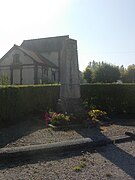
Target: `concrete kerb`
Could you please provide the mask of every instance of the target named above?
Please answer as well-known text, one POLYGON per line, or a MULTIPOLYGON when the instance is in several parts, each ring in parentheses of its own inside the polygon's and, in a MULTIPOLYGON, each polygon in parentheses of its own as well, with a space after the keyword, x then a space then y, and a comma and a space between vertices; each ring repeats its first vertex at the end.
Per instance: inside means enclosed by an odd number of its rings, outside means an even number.
POLYGON ((23 158, 25 159, 31 156, 34 156, 39 155, 42 153, 48 157, 48 156, 52 156, 55 155, 59 153, 63 153, 72 150, 80 150, 86 149, 90 150, 95 148, 99 146, 103 146, 109 144, 121 143, 131 141, 133 140, 132 137, 122 136, 121 137, 117 137, 110 139, 103 139, 96 141, 91 140, 93 139, 88 138, 84 138, 73 140, 66 141, 54 143, 37 145, 23 146, 19 147, 3 148, 0 149, 0 160, 3 160, 13 158, 23 158))

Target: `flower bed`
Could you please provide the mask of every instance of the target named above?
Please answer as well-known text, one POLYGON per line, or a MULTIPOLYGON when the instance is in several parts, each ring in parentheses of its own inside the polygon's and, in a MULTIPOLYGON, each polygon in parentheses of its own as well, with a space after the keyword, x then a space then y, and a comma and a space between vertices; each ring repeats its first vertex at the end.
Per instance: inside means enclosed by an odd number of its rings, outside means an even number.
POLYGON ((50 124, 56 126, 61 126, 69 124, 70 120, 69 116, 66 115, 61 113, 53 113, 50 120, 50 124))
POLYGON ((89 117, 93 119, 103 120, 107 117, 107 113, 104 111, 97 109, 93 110, 90 110, 88 113, 89 117))
POLYGON ((51 119, 50 117, 49 126, 50 127, 56 130, 65 129, 70 129, 78 127, 82 127, 82 124, 80 124, 77 122, 77 118, 74 116, 72 115, 74 114, 69 115, 61 113, 50 113, 51 119))

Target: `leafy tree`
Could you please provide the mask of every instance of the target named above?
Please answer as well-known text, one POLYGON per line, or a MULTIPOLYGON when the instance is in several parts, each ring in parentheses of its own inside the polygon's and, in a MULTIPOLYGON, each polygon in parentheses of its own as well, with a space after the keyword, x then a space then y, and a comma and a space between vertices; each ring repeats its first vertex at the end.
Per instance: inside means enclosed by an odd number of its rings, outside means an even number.
POLYGON ((120 75, 119 68, 117 66, 111 65, 103 62, 101 63, 100 63, 98 67, 97 67, 93 73, 93 82, 98 82, 107 83, 111 83, 116 82, 119 78, 120 80, 120 75))
POLYGON ((84 73, 84 77, 89 83, 92 82, 97 83, 95 82, 107 83, 111 83, 115 82, 120 79, 120 74, 119 67, 102 62, 97 62, 93 61, 88 64, 90 65, 88 65, 83 73, 84 73))
POLYGON ((135 64, 131 64, 133 65, 129 65, 126 71, 125 76, 125 82, 131 83, 135 83, 135 64))
POLYGON ((99 62, 97 62, 93 60, 92 62, 89 62, 88 67, 92 70, 96 70, 94 69, 98 68, 101 63, 99 62))
POLYGON ((79 71, 80 81, 81 84, 86 83, 86 78, 85 80, 83 72, 79 71))
POLYGON ((93 82, 92 81, 92 71, 90 67, 88 65, 83 73, 84 77, 84 79, 89 83, 93 82))
POLYGON ((123 80, 125 73, 126 70, 122 64, 119 68, 120 75, 120 79, 123 80))

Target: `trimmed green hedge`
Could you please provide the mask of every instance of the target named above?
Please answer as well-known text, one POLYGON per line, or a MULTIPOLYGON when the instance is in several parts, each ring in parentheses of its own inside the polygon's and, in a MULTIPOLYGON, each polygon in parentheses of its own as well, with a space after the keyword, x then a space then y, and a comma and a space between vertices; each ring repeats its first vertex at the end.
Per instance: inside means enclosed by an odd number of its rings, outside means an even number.
POLYGON ((135 112, 135 84, 87 84, 85 85, 81 85, 81 93, 83 101, 87 101, 89 106, 91 107, 95 107, 106 111, 110 113, 111 112, 118 114, 119 113, 125 113, 134 114, 135 112))
POLYGON ((19 121, 23 118, 28 116, 32 114, 40 113, 41 110, 45 110, 48 108, 55 109, 59 94, 59 86, 57 85, 49 85, 47 86, 6 86, 8 87, 1 86, 0 89, 0 124, 11 124, 19 121))
MULTIPOLYGON (((0 86, 0 125, 4 124, 8 125, 13 123, 18 122, 25 117, 27 117, 34 114, 39 114, 41 110, 45 110, 48 108, 55 110, 56 106, 59 96, 60 86, 58 85, 43 85, 39 86, 37 85, 35 86, 0 86)), ((119 113, 124 113, 122 112, 131 113, 129 114, 135 113, 135 84, 88 84, 84 85, 81 85, 81 94, 83 101, 87 101, 90 108, 91 107, 95 107, 108 112, 119 113)))

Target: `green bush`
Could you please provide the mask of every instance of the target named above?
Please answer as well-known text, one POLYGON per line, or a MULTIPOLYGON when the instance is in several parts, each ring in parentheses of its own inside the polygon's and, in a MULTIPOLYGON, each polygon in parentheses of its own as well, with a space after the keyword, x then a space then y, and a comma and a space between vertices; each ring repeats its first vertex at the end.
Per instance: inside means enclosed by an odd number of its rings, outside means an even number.
POLYGON ((11 124, 17 122, 18 122, 23 119, 23 118, 33 114, 39 114, 42 110, 47 111, 45 110, 49 108, 51 109, 55 109, 59 95, 59 86, 57 85, 52 85, 54 86, 46 85, 48 86, 42 85, 44 86, 0 86, 0 125, 4 124, 5 125, 11 124))
MULTIPOLYGON (((5 126, 13 123, 18 122, 25 118, 26 118, 30 115, 38 114, 42 111, 46 111, 48 109, 52 109, 54 112, 59 98, 60 86, 58 85, 36 85, 34 86, 0 86, 0 126, 4 125, 5 126)), ((87 108, 92 109, 101 109, 109 113, 113 112, 114 113, 124 113, 135 114, 135 84, 87 84, 85 85, 81 85, 81 96, 84 103, 87 108)))
POLYGON ((127 113, 134 114, 135 112, 135 84, 88 84, 84 85, 81 85, 81 96, 86 105, 86 101, 87 103, 87 107, 90 107, 90 109, 97 109, 101 109, 109 113, 113 113, 112 112, 117 114, 120 113, 127 113))

